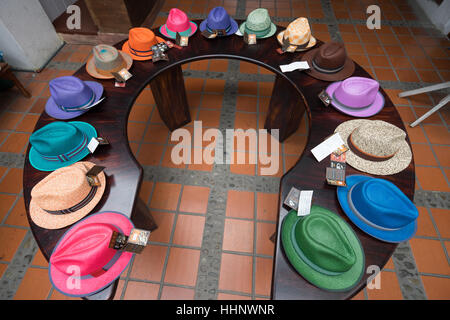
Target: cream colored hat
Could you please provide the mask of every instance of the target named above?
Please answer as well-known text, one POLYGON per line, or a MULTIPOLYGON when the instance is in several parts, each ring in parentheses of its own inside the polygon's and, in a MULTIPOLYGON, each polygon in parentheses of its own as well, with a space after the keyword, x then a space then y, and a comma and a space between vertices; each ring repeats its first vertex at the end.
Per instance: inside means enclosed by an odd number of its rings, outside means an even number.
POLYGON ((412 153, 408 143, 405 139, 406 133, 401 129, 389 123, 379 120, 350 120, 341 124, 335 129, 340 135, 349 149, 346 154, 346 162, 351 166, 358 170, 375 175, 390 175, 400 172, 409 166, 412 159, 412 153))
POLYGON ((101 199, 105 190, 106 182, 105 172, 101 172, 98 176, 101 185, 97 187, 91 187, 87 180, 86 173, 96 164, 89 162, 78 162, 70 166, 61 168, 54 171, 34 186, 31 192, 30 213, 31 218, 35 224, 43 228, 50 229, 57 229, 65 227, 74 223, 81 219, 91 212, 101 199))
POLYGON ((113 47, 108 45, 101 44, 93 47, 93 53, 86 64, 86 70, 92 77, 100 79, 110 79, 114 78, 112 72, 117 72, 124 68, 128 70, 131 68, 133 61, 132 57, 126 52, 120 51, 113 47))
POLYGON ((301 17, 290 23, 286 29, 278 34, 277 37, 278 42, 282 45, 287 41, 290 45, 287 51, 289 52, 300 51, 305 51, 315 46, 317 41, 311 34, 310 26, 307 18, 301 17))

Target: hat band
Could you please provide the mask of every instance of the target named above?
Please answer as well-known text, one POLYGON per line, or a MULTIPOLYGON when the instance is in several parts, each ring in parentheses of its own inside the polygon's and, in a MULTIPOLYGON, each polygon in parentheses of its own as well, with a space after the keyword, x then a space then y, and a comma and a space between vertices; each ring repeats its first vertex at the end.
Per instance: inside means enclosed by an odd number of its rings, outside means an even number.
POLYGON ((347 144, 351 151, 357 156, 369 161, 378 162, 386 161, 387 160, 391 159, 396 153, 396 152, 391 155, 385 156, 377 156, 370 154, 367 153, 359 149, 354 143, 352 139, 352 136, 353 132, 348 136, 347 140, 347 144))
POLYGON ((81 105, 72 107, 66 107, 61 105, 57 105, 60 109, 66 112, 73 112, 90 109, 91 104, 92 104, 95 99, 95 95, 93 91, 91 92, 91 96, 87 102, 81 105))
POLYGON ((366 219, 356 208, 352 200, 351 196, 355 186, 354 184, 350 189, 347 195, 347 198, 349 206, 353 213, 361 220, 368 225, 374 228, 381 230, 388 231, 392 231, 399 230, 399 228, 388 228, 382 227, 366 219))
POLYGON ((303 49, 307 47, 310 44, 311 40, 311 36, 306 43, 299 45, 293 44, 289 42, 289 36, 285 38, 283 34, 283 44, 286 45, 293 46, 297 48, 295 49, 303 49))
POLYGON ((38 153, 42 158, 48 161, 62 162, 66 162, 69 161, 76 156, 82 152, 87 145, 88 143, 88 138, 84 132, 83 134, 83 138, 79 145, 72 150, 66 153, 60 155, 54 156, 48 156, 38 153))
POLYGON ((261 30, 255 31, 257 30, 253 30, 247 27, 247 22, 245 25, 245 32, 247 32, 247 34, 254 34, 258 37, 259 35, 259 37, 267 35, 270 31, 272 27, 271 23, 268 28, 261 30))
POLYGON ((342 70, 342 68, 343 70, 345 65, 342 65, 341 67, 334 69, 326 69, 319 66, 317 64, 315 61, 315 59, 313 59, 312 62, 313 67, 317 70, 323 73, 332 74, 336 73, 342 70))
POLYGON ((314 270, 320 273, 331 276, 336 276, 341 274, 343 274, 339 272, 335 272, 324 269, 318 266, 308 259, 297 243, 295 235, 295 228, 297 224, 303 218, 299 218, 295 223, 291 230, 291 241, 295 251, 306 264, 314 270))
POLYGON ((131 53, 136 56, 141 57, 151 57, 153 54, 151 50, 144 50, 146 51, 137 50, 131 47, 130 43, 128 41, 128 46, 130 50, 131 53))
MULTIPOLYGON (((222 30, 220 29, 212 29, 207 25, 206 24, 206 29, 211 33, 217 33, 217 30, 222 30)), ((226 28, 225 29, 226 33, 228 33, 231 29, 232 25, 231 24, 226 28)))
POLYGON ((42 209, 48 213, 56 215, 62 215, 66 214, 73 213, 81 209, 91 202, 94 197, 95 196, 97 191, 97 187, 93 186, 86 197, 77 204, 69 208, 61 210, 52 210, 42 209))
MULTIPOLYGON (((181 32, 177 32, 180 34, 180 36, 189 36, 191 33, 191 27, 189 24, 189 28, 186 30, 181 32)), ((165 28, 169 36, 175 38, 177 33, 169 29, 166 23, 166 28, 165 28)))
POLYGON ((335 95, 335 93, 334 91, 332 97, 335 103, 336 102, 340 107, 352 110, 352 111, 359 110, 363 110, 368 108, 372 106, 373 104, 373 102, 368 105, 359 107, 353 107, 346 105, 339 101, 335 95))

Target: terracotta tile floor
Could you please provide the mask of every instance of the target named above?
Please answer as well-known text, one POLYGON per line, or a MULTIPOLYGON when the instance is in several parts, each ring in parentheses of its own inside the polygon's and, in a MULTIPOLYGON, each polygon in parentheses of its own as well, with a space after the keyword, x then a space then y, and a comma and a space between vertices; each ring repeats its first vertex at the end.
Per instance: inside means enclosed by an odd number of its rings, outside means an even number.
MULTIPOLYGON (((438 102, 443 94, 426 94, 409 98, 398 98, 397 94, 407 89, 450 80, 449 42, 411 8, 406 0, 392 1, 332 0, 330 8, 322 8, 321 2, 312 0, 288 1, 248 0, 244 6, 238 0, 214 0, 191 1, 167 0, 154 26, 162 24, 170 7, 179 7, 196 18, 204 17, 213 6, 222 5, 232 14, 241 18, 258 6, 266 6, 277 24, 285 26, 297 16, 310 16, 313 34, 321 40, 342 39, 351 57, 378 79, 398 109, 405 124, 409 124, 438 102), (379 3, 384 21, 380 30, 372 31, 365 27, 365 9, 368 4, 379 3)), ((143 181, 140 196, 150 207, 159 227, 151 236, 151 243, 141 255, 136 255, 131 265, 121 278, 115 299, 194 299, 198 286, 202 243, 208 223, 211 200, 217 201, 213 187, 202 184, 161 180, 143 181)), ((216 299, 270 299, 274 245, 268 239, 276 227, 278 192, 260 192, 253 189, 231 188, 224 191, 221 205, 223 217, 223 241, 217 257, 220 262, 216 269, 217 279, 215 295, 216 299)), ((48 81, 54 77, 71 74, 86 61, 91 47, 65 44, 42 73, 17 72, 18 76, 32 94, 31 99, 24 99, 15 88, 0 94, 0 154, 19 157, 26 151, 28 139, 49 95, 48 81)), ((450 299, 449 251, 450 247, 450 208, 419 206, 420 217, 417 235, 409 243, 427 299, 450 299)), ((128 133, 131 147, 141 165, 162 170, 186 170, 196 175, 212 173, 215 167, 208 164, 177 165, 171 162, 169 156, 174 144, 156 109, 151 90, 146 87, 137 99, 129 118, 128 133)), ((418 191, 450 192, 450 140, 449 125, 450 113, 448 106, 415 128, 407 128, 413 148, 416 167, 416 186, 418 191)), ((0 169, 0 279, 5 276, 22 246, 26 245, 29 233, 22 197, 22 166, 2 162, 0 169)), ((226 74, 234 66, 227 60, 205 60, 184 65, 183 69, 190 74, 186 86, 193 120, 203 120, 203 127, 218 127, 227 91, 227 80, 209 78, 205 72, 226 74)), ((262 128, 273 84, 270 71, 241 61, 235 72, 262 81, 242 80, 235 83, 234 118, 235 128, 262 128)), ((52 288, 47 275, 47 263, 38 250, 28 262, 24 277, 15 286, 13 299, 67 299, 52 288)), ((401 299, 405 297, 392 258, 381 273, 381 289, 364 289, 354 299, 401 299)), ((275 175, 279 177, 293 166, 303 150, 307 135, 307 124, 305 119, 297 132, 282 145, 278 153, 281 168, 275 175)), ((258 177, 263 166, 259 163, 229 166, 231 174, 258 177)), ((241 152, 249 159, 253 151, 247 144, 241 152)), ((192 131, 192 123, 185 127, 192 131)))

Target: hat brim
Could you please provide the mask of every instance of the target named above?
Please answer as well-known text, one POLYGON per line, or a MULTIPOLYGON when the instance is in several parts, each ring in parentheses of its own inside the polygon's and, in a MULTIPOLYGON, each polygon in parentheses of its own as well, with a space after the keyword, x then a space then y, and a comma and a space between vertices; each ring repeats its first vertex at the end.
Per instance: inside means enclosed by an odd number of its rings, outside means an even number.
MULTIPOLYGON (((113 79, 114 77, 112 74, 108 75, 100 74, 95 66, 94 56, 91 56, 86 64, 86 70, 90 76, 91 76, 98 79, 113 79)), ((128 71, 131 68, 133 61, 132 57, 127 53, 122 51, 118 51, 121 55, 125 62, 125 67, 128 71)))
MULTIPOLYGON (((38 170, 43 171, 53 171, 59 168, 65 167, 73 164, 81 160, 85 157, 90 154, 87 146, 78 154, 72 158, 68 161, 64 162, 48 161, 41 157, 33 146, 32 146, 29 153, 29 160, 31 165, 38 170)), ((88 143, 93 137, 97 137, 97 133, 95 128, 91 125, 85 122, 77 121, 68 122, 75 126, 84 133, 85 133, 88 139, 88 143)))
POLYGON ((281 238, 285 254, 291 264, 301 276, 314 285, 322 289, 330 291, 348 291, 359 283, 364 273, 365 259, 364 253, 360 241, 350 226, 344 220, 325 208, 314 205, 311 208, 311 214, 319 212, 326 214, 335 220, 339 225, 346 236, 356 256, 356 261, 352 267, 347 271, 337 275, 331 275, 322 273, 312 268, 296 251, 294 247, 292 234, 298 221, 304 217, 297 217, 297 212, 292 209, 283 221, 281 238))
POLYGON ((304 71, 307 74, 317 79, 327 81, 340 81, 345 79, 349 77, 354 73, 355 69, 355 64, 352 59, 347 56, 346 60, 343 67, 340 71, 333 73, 324 73, 319 71, 315 69, 312 63, 313 58, 320 48, 320 47, 309 51, 304 54, 302 58, 303 61, 307 61, 310 68, 304 71))
MULTIPOLYGON (((346 151, 346 163, 358 170, 375 175, 391 175, 402 171, 408 167, 412 159, 412 153, 408 143, 405 139, 400 145, 399 149, 392 158, 384 161, 372 161, 361 158, 350 150, 346 151)), ((354 120, 350 120, 342 123, 335 129, 335 134, 337 131, 348 148, 347 140, 349 135, 358 127, 366 123, 370 123, 374 121, 380 121, 378 120, 373 120, 358 119, 354 120)))
MULTIPOLYGON (((69 112, 65 111, 60 108, 51 96, 46 102, 45 111, 48 115, 56 119, 61 120, 66 120, 75 118, 89 111, 89 109, 80 111, 69 112)), ((101 83, 93 81, 84 81, 85 84, 90 87, 93 91, 95 96, 94 100, 91 104, 97 103, 101 98, 103 94, 104 89, 101 83)))
POLYGON ((365 117, 369 117, 374 115, 378 113, 383 109, 385 102, 383 95, 378 91, 375 98, 374 102, 370 106, 362 108, 355 108, 349 107, 344 105, 333 97, 335 91, 339 86, 343 82, 341 81, 335 82, 329 85, 326 90, 327 93, 331 99, 331 104, 338 110, 346 114, 351 116, 364 118, 365 117))
MULTIPOLYGON (((306 51, 312 48, 317 44, 317 40, 311 35, 310 40, 308 44, 305 48, 298 48, 294 51, 297 52, 301 52, 306 51)), ((280 45, 283 45, 283 38, 285 30, 284 30, 277 34, 277 39, 280 45)), ((293 46, 295 46, 294 44, 293 46)))
MULTIPOLYGON (((147 57, 141 57, 134 54, 130 51, 129 42, 129 40, 127 40, 123 45, 121 50, 131 56, 133 60, 140 61, 142 61, 151 60, 153 52, 151 51, 149 52, 149 56, 147 57)), ((156 36, 157 43, 165 42, 165 40, 163 38, 156 36)))
MULTIPOLYGON (((196 23, 192 21, 189 21, 190 25, 190 30, 191 30, 189 34, 182 34, 180 35, 185 36, 189 37, 196 33, 198 27, 196 23)), ((159 32, 166 37, 171 39, 175 39, 177 37, 169 35, 168 31, 167 30, 166 24, 165 24, 161 26, 160 25, 159 32)))
MULTIPOLYGON (((229 30, 226 34, 226 36, 233 35, 231 34, 235 34, 238 29, 238 25, 236 21, 230 17, 231 25, 230 29, 229 30)), ((200 23, 199 28, 200 32, 202 32, 206 29, 207 25, 207 20, 205 20, 200 23)))
POLYGON ((373 179, 372 177, 360 175, 351 175, 346 177, 346 187, 337 186, 337 197, 342 209, 349 219, 360 229, 364 232, 375 238, 386 242, 397 243, 405 241, 411 238, 415 233, 417 229, 417 220, 414 221, 402 228, 395 230, 382 230, 371 226, 364 222, 358 215, 354 213, 349 204, 348 198, 348 194, 353 185, 358 184, 356 183, 373 179))
MULTIPOLYGON (((81 285, 68 287, 67 284, 73 282, 73 276, 62 272, 49 263, 49 277, 52 284, 58 291, 65 295, 75 297, 82 297, 94 294, 102 290, 107 287, 118 278, 127 267, 134 253, 123 251, 115 262, 106 272, 99 276, 95 277, 86 277, 79 279, 81 285)), ((73 226, 61 237, 52 253, 70 236, 78 230, 82 226, 86 224, 99 223, 111 224, 115 226, 126 235, 129 235, 134 226, 128 217, 118 212, 100 212, 92 215, 84 219, 73 226)))
MULTIPOLYGON (((276 33, 277 29, 276 25, 272 22, 271 23, 271 28, 268 34, 267 34, 263 36, 256 36, 257 39, 262 39, 267 38, 272 36, 276 33)), ((244 22, 239 26, 239 30, 242 36, 243 36, 245 32, 245 28, 246 22, 244 22)))
MULTIPOLYGON (((89 203, 81 209, 72 213, 57 215, 49 213, 40 207, 32 198, 30 202, 30 216, 34 223, 40 227, 47 229, 59 229, 65 227, 74 223, 85 217, 89 213, 92 211, 101 199, 104 193, 106 185, 106 177, 104 172, 101 172, 98 176, 101 185, 97 189, 95 195, 89 203)), ((84 165, 89 169, 96 165, 91 162, 78 162, 73 165, 84 165)))

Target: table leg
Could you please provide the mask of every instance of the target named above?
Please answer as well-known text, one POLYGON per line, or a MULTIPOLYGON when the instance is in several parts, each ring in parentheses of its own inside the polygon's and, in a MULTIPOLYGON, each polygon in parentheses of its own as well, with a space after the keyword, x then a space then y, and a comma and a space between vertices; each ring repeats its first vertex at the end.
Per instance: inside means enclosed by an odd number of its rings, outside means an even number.
POLYGON ((136 228, 141 229, 153 231, 157 229, 157 225, 146 204, 139 197, 135 205, 134 210, 131 216, 131 218, 136 228))
POLYGON ((290 83, 281 76, 277 75, 274 85, 270 102, 268 115, 266 116, 265 127, 269 132, 273 129, 279 129, 279 141, 282 142, 298 129, 305 110, 305 106, 299 93, 293 88, 291 83, 290 83))
MULTIPOLYGON (((25 97, 30 99, 31 95, 28 91, 17 78, 11 70, 11 69, 8 69, 6 72, 6 78, 14 82, 14 83, 25 97)), ((9 66, 7 67, 9 68, 9 66)))
POLYGON ((150 82, 150 86, 152 90, 159 113, 161 118, 170 130, 172 131, 183 126, 191 121, 190 113, 185 88, 183 75, 181 65, 178 65, 163 72, 150 82))

